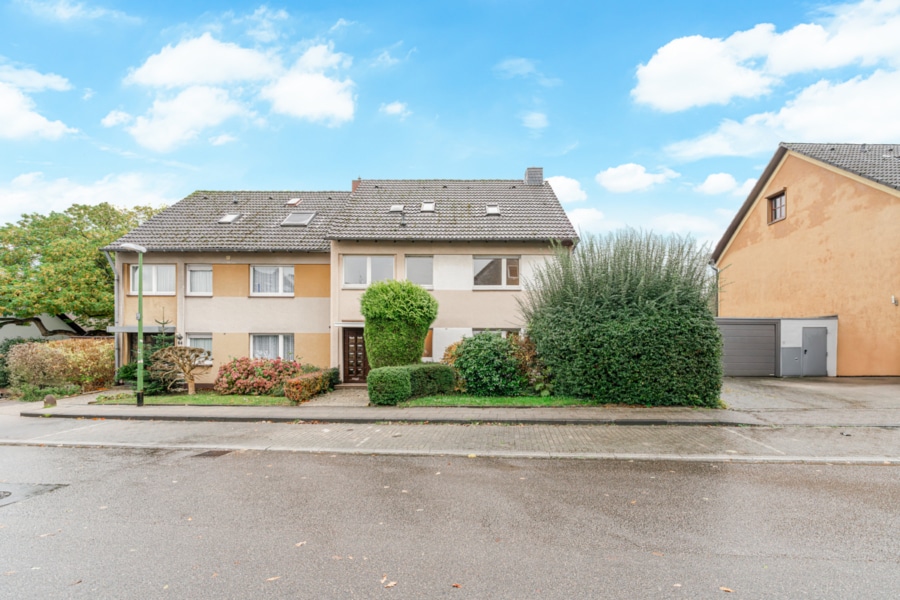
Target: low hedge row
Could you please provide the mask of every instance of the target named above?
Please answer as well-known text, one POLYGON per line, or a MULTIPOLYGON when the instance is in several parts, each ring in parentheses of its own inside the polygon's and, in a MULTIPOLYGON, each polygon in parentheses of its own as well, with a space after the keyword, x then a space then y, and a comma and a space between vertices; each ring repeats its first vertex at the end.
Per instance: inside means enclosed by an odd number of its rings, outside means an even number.
POLYGON ((375 405, 395 405, 410 398, 438 394, 452 393, 455 383, 455 372, 452 367, 438 363, 424 363, 413 365, 377 368, 370 371, 367 377, 369 399, 375 405))
POLYGON ((284 389, 285 397, 295 405, 308 400, 320 393, 331 391, 339 379, 339 374, 336 368, 324 369, 304 373, 294 378, 289 379, 284 382, 284 389))

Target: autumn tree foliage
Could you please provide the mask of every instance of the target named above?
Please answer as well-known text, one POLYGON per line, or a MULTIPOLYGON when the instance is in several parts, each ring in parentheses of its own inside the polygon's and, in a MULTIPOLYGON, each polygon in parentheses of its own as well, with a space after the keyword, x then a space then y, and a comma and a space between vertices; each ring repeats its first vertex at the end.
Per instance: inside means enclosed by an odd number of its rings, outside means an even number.
POLYGON ((208 351, 200 348, 180 346, 169 346, 155 352, 151 357, 152 365, 150 369, 154 375, 168 382, 170 388, 181 382, 186 383, 189 395, 195 394, 195 376, 208 372, 211 368, 210 355, 208 351))
POLYGON ((0 327, 7 324, 35 324, 44 336, 63 334, 71 336, 70 330, 51 330, 41 319, 41 314, 68 315, 85 328, 101 332, 114 318, 114 275, 106 258, 100 250, 161 210, 149 207, 121 208, 104 203, 94 206, 76 204, 62 212, 52 212, 48 215, 26 214, 16 223, 0 227, 0 327))

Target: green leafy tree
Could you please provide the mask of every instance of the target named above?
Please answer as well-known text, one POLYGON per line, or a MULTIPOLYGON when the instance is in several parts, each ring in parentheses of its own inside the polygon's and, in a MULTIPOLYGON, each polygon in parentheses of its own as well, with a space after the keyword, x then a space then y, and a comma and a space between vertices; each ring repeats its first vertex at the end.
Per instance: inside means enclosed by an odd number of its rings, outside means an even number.
POLYGON ((48 215, 26 214, 16 223, 0 227, 0 327, 7 324, 27 325, 34 324, 44 336, 73 334, 70 330, 50 330, 41 319, 42 314, 67 314, 86 329, 103 330, 114 319, 114 275, 101 249, 162 209, 147 207, 124 209, 103 203, 95 206, 74 205, 62 212, 52 212, 48 215))
POLYGON ((365 318, 364 336, 368 360, 372 368, 399 366, 420 362, 428 329, 438 314, 438 303, 424 288, 408 281, 389 280, 375 283, 368 287, 360 299, 362 314, 365 318))

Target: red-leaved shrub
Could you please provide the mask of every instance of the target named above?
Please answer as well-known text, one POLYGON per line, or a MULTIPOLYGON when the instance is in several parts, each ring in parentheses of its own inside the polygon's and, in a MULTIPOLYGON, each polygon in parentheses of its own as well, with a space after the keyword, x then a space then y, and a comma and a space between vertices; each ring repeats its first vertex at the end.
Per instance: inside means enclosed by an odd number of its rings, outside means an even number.
POLYGON ((295 405, 308 400, 321 392, 326 391, 329 387, 330 374, 325 370, 318 370, 295 377, 286 381, 284 387, 285 396, 295 405))
POLYGON ((220 394, 229 395, 277 395, 282 391, 287 380, 301 373, 301 363, 294 361, 288 361, 280 359, 252 359, 244 357, 232 361, 221 366, 214 385, 215 391, 220 394))

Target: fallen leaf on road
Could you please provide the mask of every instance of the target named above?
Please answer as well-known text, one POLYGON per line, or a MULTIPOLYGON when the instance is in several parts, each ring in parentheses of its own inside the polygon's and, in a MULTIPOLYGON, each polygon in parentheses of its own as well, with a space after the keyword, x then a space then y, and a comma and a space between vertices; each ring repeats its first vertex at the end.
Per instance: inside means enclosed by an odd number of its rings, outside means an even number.
POLYGON ((468 458, 475 458, 478 456, 475 454, 470 454, 469 453, 468 458))
POLYGON ((462 587, 461 584, 455 583, 450 587, 456 588, 460 588, 462 587))
POLYGON ((733 593, 733 590, 729 588, 725 587, 720 587, 719 589, 724 592, 731 593, 733 593))
POLYGON ((387 578, 386 573, 381 580, 381 583, 384 584, 387 580, 387 578))
POLYGON ((392 588, 397 585, 397 583, 396 581, 392 581, 384 585, 385 588, 392 588))
POLYGON ((665 555, 664 554, 660 552, 653 552, 652 554, 655 556, 661 557, 665 555))
POLYGON ((296 547, 300 547, 306 544, 308 542, 304 541, 295 544, 296 547))
POLYGON ((76 585, 82 583, 82 580, 80 579, 71 583, 70 585, 76 585))
POLYGON ((277 576, 273 577, 266 579, 266 581, 273 581, 277 580, 281 578, 281 576, 277 576))

